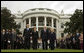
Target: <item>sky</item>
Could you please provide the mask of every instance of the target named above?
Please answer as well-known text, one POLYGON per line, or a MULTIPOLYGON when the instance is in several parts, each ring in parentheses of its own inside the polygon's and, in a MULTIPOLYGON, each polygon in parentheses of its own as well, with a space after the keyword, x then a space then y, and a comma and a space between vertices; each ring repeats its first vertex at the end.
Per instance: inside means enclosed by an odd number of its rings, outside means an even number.
POLYGON ((76 9, 83 9, 83 1, 1 1, 1 7, 7 7, 7 9, 11 10, 12 15, 13 14, 18 13, 18 11, 22 11, 20 12, 22 13, 27 10, 35 8, 47 8, 56 10, 58 13, 61 13, 62 9, 64 12, 64 14, 73 14, 76 9))

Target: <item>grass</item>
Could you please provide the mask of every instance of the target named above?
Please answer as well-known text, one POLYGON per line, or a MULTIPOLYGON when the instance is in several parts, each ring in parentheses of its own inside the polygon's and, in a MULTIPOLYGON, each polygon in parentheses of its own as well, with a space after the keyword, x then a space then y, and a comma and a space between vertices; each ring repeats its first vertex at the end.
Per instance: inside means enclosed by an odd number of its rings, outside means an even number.
POLYGON ((30 50, 26 49, 14 49, 16 50, 12 49, 1 49, 1 52, 83 52, 83 50, 79 50, 71 49, 59 49, 49 50, 51 49, 45 50, 39 49, 35 50, 31 49, 30 50))

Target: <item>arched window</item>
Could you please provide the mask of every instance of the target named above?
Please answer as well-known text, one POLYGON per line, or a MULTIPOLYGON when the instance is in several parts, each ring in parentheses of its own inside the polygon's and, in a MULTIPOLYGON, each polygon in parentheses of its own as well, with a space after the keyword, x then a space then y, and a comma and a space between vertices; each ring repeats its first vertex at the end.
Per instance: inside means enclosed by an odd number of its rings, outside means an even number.
POLYGON ((62 22, 61 24, 61 28, 64 28, 64 24, 62 22))
POLYGON ((61 37, 64 37, 64 33, 61 33, 61 37))
POLYGON ((26 19, 26 24, 29 24, 29 19, 26 19))
POLYGON ((47 17, 47 26, 51 26, 51 17, 47 17))
POLYGON ((41 26, 44 26, 44 17, 43 16, 39 16, 38 18, 38 22, 39 24, 37 25, 41 26))
POLYGON ((31 17, 31 26, 34 26, 36 23, 36 17, 31 17))
POLYGON ((54 27, 56 27, 56 19, 54 19, 54 27))

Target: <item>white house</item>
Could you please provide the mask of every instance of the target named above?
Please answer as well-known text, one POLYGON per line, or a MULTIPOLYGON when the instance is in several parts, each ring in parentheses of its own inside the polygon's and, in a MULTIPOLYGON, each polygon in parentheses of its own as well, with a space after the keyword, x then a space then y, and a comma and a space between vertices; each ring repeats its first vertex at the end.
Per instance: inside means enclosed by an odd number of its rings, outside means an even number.
POLYGON ((63 32, 63 31, 65 27, 63 24, 70 21, 70 19, 68 18, 70 18, 72 14, 64 14, 62 9, 61 13, 59 13, 56 11, 52 9, 42 8, 33 8, 35 9, 30 9, 24 12, 25 13, 20 13, 20 12, 17 14, 15 14, 16 18, 14 19, 16 22, 16 24, 20 24, 21 26, 20 31, 23 32, 25 27, 26 27, 27 22, 30 26, 28 27, 33 28, 35 23, 36 25, 38 33, 39 31, 39 35, 40 37, 40 32, 43 28, 45 26, 48 28, 54 28, 54 30, 56 33, 57 38, 62 37, 60 36, 65 35, 63 32))

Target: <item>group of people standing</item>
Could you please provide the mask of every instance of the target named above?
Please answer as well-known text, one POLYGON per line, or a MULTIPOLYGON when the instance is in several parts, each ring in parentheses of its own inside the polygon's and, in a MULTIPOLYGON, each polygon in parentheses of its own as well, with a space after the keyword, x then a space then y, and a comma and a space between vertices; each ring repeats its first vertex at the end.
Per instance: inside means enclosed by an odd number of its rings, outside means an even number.
POLYGON ((6 29, 8 30, 3 29, 1 32, 1 48, 4 49, 10 48, 13 49, 14 48, 14 44, 16 40, 16 35, 17 35, 15 30, 14 29, 10 30, 6 29))
POLYGON ((65 39, 64 38, 63 36, 61 39, 60 44, 60 48, 75 49, 83 49, 83 32, 79 33, 77 30, 76 33, 70 34, 67 35, 65 39))
MULTIPOLYGON (((31 47, 31 38, 32 40, 32 47, 33 49, 37 49, 38 47, 38 41, 39 37, 38 32, 36 29, 36 26, 34 26, 33 30, 29 28, 29 24, 27 24, 25 30, 24 28, 23 35, 24 36, 17 36, 19 35, 15 32, 17 31, 13 29, 11 30, 7 30, 3 29, 1 32, 1 48, 4 49, 22 49, 20 48, 26 49, 30 49, 31 47)), ((55 44, 54 46, 56 39, 56 35, 53 28, 49 29, 45 28, 47 27, 45 25, 43 30, 41 30, 41 35, 40 33, 42 41, 42 46, 43 50, 47 50, 48 48, 48 41, 50 41, 49 47, 52 51, 55 47, 55 44)), ((22 34, 18 34, 21 35, 22 35, 22 34)))
MULTIPOLYGON (((33 49, 37 49, 38 47, 38 41, 39 37, 38 32, 36 29, 36 26, 34 26, 33 30, 29 28, 29 24, 27 24, 25 30, 24 28, 23 35, 24 36, 19 36, 22 35, 21 33, 19 34, 17 34, 15 29, 10 30, 6 29, 8 30, 3 29, 1 32, 1 49, 30 49, 31 48, 31 44, 33 49), (32 45, 31 42, 31 38, 32 40, 32 45)), ((60 48, 75 49, 83 49, 83 32, 79 33, 77 30, 76 33, 70 34, 69 34, 65 37, 67 38, 61 37, 61 39, 59 42, 57 38, 56 40, 56 33, 55 33, 53 28, 47 29, 47 28, 45 25, 44 27, 41 31, 41 35, 40 33, 41 36, 40 37, 42 41, 42 48, 43 50, 47 50, 49 48, 52 50, 54 50, 55 46, 55 43, 57 48, 59 47, 60 48)))
MULTIPOLYGON (((38 31, 36 31, 36 27, 35 26, 33 31, 29 28, 29 24, 28 23, 25 30, 24 28, 23 38, 24 36, 24 41, 25 49, 30 49, 30 39, 32 36, 32 40, 33 44, 32 45, 33 49, 37 49, 37 45, 39 36, 38 35, 38 31)), ((56 34, 54 33, 54 29, 52 27, 51 30, 48 30, 45 25, 43 30, 41 30, 41 34, 42 44, 42 48, 45 50, 49 49, 48 48, 48 41, 50 41, 50 45, 49 45, 52 50, 55 48, 54 45, 54 43, 56 39, 56 34)))

